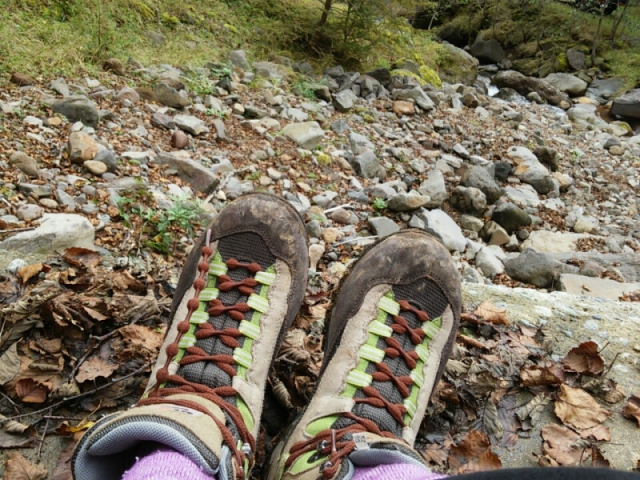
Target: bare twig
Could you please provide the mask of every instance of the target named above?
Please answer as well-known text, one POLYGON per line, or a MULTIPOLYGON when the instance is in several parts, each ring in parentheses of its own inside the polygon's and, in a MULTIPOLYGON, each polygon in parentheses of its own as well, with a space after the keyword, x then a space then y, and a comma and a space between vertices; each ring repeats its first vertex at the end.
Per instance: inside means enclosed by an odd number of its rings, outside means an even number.
POLYGON ((41 455, 41 453, 44 442, 49 424, 50 420, 51 419, 47 418, 46 421, 42 435, 40 441, 37 453, 37 459, 39 462, 41 455))
POLYGON ((66 398, 63 399, 47 407, 31 412, 4 418, 5 419, 0 420, 0 425, 11 420, 16 420, 22 418, 40 414, 48 411, 52 411, 62 405, 68 402, 91 395, 136 375, 153 365, 153 362, 150 362, 132 372, 117 379, 115 379, 104 385, 96 387, 89 391, 66 398))
POLYGON ((124 325, 101 336, 90 336, 90 340, 96 340, 97 342, 88 348, 87 351, 78 361, 67 378, 70 380, 74 378, 81 365, 97 348, 101 346, 104 341, 109 339, 119 333, 121 328, 125 326, 137 324, 144 316, 144 311, 132 319, 132 321, 125 325, 124 325))

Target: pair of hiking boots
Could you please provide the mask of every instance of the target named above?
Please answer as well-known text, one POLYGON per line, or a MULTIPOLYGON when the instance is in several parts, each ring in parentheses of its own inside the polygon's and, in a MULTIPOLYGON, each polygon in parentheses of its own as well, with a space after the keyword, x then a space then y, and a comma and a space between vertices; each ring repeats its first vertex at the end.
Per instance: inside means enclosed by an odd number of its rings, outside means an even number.
MULTIPOLYGON (((92 479, 117 480, 131 464, 141 444, 163 444, 190 458, 205 472, 222 480, 248 478, 254 459, 268 372, 274 358, 304 299, 309 263, 305 227, 295 210, 280 198, 263 194, 250 194, 228 205, 210 224, 188 258, 175 293, 170 327, 144 396, 133 409, 103 418, 84 435, 73 454, 73 473, 76 480, 92 479)), ((461 306, 459 275, 447 250, 423 231, 406 230, 378 242, 357 261, 338 292, 327 328, 324 361, 314 396, 273 452, 268 479, 350 479, 356 466, 395 463, 424 464, 419 454, 412 448, 430 396, 443 371, 455 339, 461 306)))

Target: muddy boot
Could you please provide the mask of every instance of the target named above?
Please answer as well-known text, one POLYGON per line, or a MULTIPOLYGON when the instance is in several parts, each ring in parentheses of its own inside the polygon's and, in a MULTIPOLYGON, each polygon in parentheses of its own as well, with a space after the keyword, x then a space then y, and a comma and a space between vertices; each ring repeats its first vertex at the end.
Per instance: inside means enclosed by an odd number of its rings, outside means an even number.
POLYGON ((386 464, 410 464, 424 466, 421 456, 412 448, 431 394, 442 374, 456 336, 461 308, 460 277, 449 253, 441 244, 423 232, 410 230, 386 238, 363 255, 341 286, 335 302, 328 328, 324 362, 316 391, 310 403, 275 450, 268 479, 352 479, 356 467, 386 464))
POLYGON ((103 418, 84 435, 74 451, 72 469, 75 480, 119 480, 138 454, 153 445, 164 445, 188 457, 206 473, 222 480, 247 477, 254 462, 255 448, 269 367, 280 343, 300 308, 305 291, 309 264, 304 224, 291 206, 277 197, 261 194, 252 194, 240 198, 226 207, 207 228, 187 260, 175 293, 169 329, 143 398, 132 409, 103 418))

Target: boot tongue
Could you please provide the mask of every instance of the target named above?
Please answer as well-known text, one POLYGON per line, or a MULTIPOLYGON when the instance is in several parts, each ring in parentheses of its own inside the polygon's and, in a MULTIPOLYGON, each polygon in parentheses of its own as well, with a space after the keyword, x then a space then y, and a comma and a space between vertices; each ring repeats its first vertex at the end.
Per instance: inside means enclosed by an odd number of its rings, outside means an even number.
MULTIPOLYGON (((401 438, 404 425, 397 422, 386 408, 374 407, 366 403, 357 403, 351 412, 359 417, 371 420, 383 431, 391 432, 396 438, 401 438)), ((405 399, 395 385, 390 381, 381 382, 373 381, 371 386, 379 392, 383 398, 393 404, 402 405, 405 399)), ((396 377, 409 376, 411 372, 402 357, 391 358, 386 355, 382 361, 386 364, 396 377)), ((411 351, 415 349, 408 335, 401 335, 394 333, 392 337, 397 340, 404 351, 411 351)), ((400 314, 413 329, 419 327, 421 323, 414 313, 407 311, 401 311, 400 314)), ((353 424, 353 420, 342 417, 333 424, 332 428, 337 429, 346 427, 353 424)), ((378 341, 376 347, 383 351, 389 347, 382 336, 378 341)), ((370 375, 377 371, 376 365, 370 361, 365 372, 370 375)), ((354 395, 353 399, 367 398, 362 389, 358 389, 354 395)), ((390 326, 393 320, 389 314, 385 323, 390 326)))

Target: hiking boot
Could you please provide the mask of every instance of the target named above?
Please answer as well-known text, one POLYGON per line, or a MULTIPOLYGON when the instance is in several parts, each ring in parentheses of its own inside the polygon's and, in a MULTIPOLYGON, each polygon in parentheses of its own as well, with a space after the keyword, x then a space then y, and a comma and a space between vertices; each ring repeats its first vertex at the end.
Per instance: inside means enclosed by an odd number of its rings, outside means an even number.
POLYGON ((294 209, 282 199, 265 194, 251 194, 240 198, 229 205, 211 222, 187 259, 174 296, 168 332, 144 395, 134 408, 104 418, 87 432, 77 446, 73 456, 73 474, 76 479, 118 480, 140 453, 157 444, 167 446, 187 456, 205 472, 222 480, 247 477, 253 464, 266 383, 270 364, 301 305, 306 287, 309 264, 304 224, 294 209))
POLYGON ((366 252, 343 282, 338 293, 328 326, 325 348, 325 358, 316 390, 308 406, 275 450, 268 479, 280 478, 303 480, 352 478, 356 466, 403 463, 425 466, 420 456, 412 447, 433 390, 441 376, 455 340, 461 308, 460 277, 449 252, 431 236, 416 230, 408 230, 386 238, 366 252))

